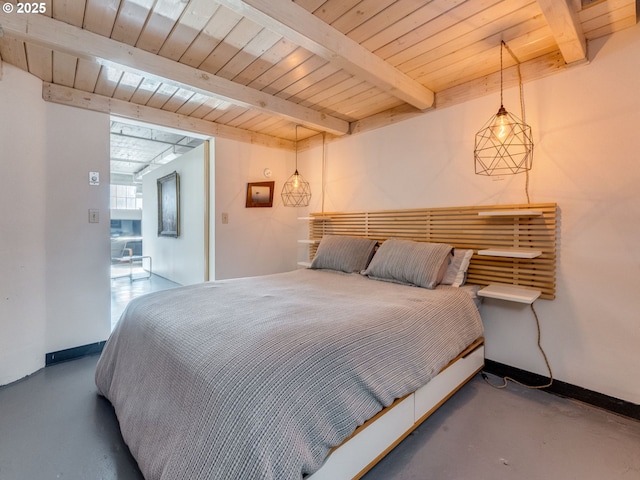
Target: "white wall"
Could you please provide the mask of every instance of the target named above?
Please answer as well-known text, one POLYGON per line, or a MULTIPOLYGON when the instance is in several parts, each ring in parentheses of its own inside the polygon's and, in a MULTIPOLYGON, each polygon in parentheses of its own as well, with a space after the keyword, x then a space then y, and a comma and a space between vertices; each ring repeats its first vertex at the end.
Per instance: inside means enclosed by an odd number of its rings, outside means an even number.
MULTIPOLYGON (((640 25, 590 44, 591 64, 525 85, 527 120, 533 129, 535 146, 533 168, 530 174, 531 202, 558 202, 560 209, 557 273, 557 298, 552 301, 539 300, 535 305, 541 321, 543 343, 557 379, 640 405, 640 321, 640 252, 637 247, 640 236, 640 163, 637 156, 640 149, 640 25)), ((525 203, 525 175, 497 178, 475 176, 473 161, 474 135, 499 108, 499 93, 432 113, 411 120, 328 144, 326 211, 518 203, 525 203)), ((545 365, 537 349, 535 321, 528 307, 487 299, 483 309, 486 330, 487 358, 545 375, 545 365)), ((301 170, 318 186, 320 181, 319 148, 302 157, 301 170)), ((505 107, 519 115, 518 89, 505 90, 505 107)), ((320 211, 319 197, 315 196, 310 211, 320 211)))
POLYGON ((215 139, 215 273, 211 278, 220 279, 250 276, 287 271, 296 269, 297 238, 307 238, 306 230, 299 237, 298 226, 305 223, 297 220, 301 209, 283 206, 280 194, 283 185, 295 168, 295 156, 292 152, 223 139, 215 139), (275 180, 275 190, 272 208, 245 208, 247 182, 257 182, 275 180), (223 212, 228 214, 229 224, 222 224, 221 218, 223 212), (264 176, 265 167, 273 171, 270 179, 264 176))
POLYGON ((205 143, 173 161, 143 176, 143 219, 142 223, 143 239, 143 254, 152 256, 153 273, 183 285, 198 283, 204 281, 204 153, 205 143), (177 172, 180 178, 180 234, 178 238, 158 236, 158 210, 157 179, 173 172, 177 172))
POLYGON ((0 385, 5 384, 31 373, 44 365, 46 317, 46 287, 45 282, 46 266, 45 243, 46 193, 46 137, 45 106, 41 98, 41 81, 11 66, 4 64, 0 88, 0 162, 3 174, 3 184, 0 190, 0 385), (16 128, 16 122, 27 124, 30 128, 16 128))
POLYGON ((4 63, 0 89, 0 163, 3 170, 4 183, 0 191, 0 372, 0 384, 5 384, 31 373, 43 366, 46 353, 105 340, 110 332, 109 295, 109 214, 108 207, 109 147, 109 116, 46 103, 41 98, 42 84, 38 79, 4 63), (101 171, 103 182, 99 187, 89 187, 88 171, 101 171), (90 208, 100 209, 100 224, 88 224, 88 212, 90 208))
POLYGON ((109 147, 109 132, 110 120, 108 115, 55 104, 46 103, 46 221, 46 294, 47 312, 46 353, 106 340, 110 332, 110 276, 109 147), (90 170, 100 172, 100 186, 90 186, 88 178, 90 170), (99 209, 99 223, 89 223, 89 209, 99 209))
MULTIPOLYGON (((295 156, 293 152, 225 139, 213 139, 211 143, 211 185, 210 280, 260 275, 296 269, 298 238, 306 238, 306 231, 299 237, 298 227, 306 223, 298 221, 299 209, 284 207, 280 195, 283 183, 293 173, 295 156), (247 182, 270 181, 275 181, 274 199, 272 208, 245 208, 247 182), (226 213, 230 221, 226 224, 222 224, 222 213, 226 213), (270 178, 265 177, 264 171, 267 167, 273 172, 270 178)), ((143 181, 144 208, 143 217, 144 254, 153 256, 153 272, 184 285, 204 281, 204 248, 203 219, 204 213, 203 146, 146 175, 143 181), (180 174, 181 187, 181 234, 178 239, 157 237, 157 198, 156 179, 175 170, 180 174)))

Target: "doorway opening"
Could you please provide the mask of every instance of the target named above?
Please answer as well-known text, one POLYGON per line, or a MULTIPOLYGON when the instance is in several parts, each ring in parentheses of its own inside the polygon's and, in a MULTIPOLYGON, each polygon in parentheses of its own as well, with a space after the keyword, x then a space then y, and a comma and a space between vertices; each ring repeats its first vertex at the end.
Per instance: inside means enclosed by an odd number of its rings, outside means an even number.
MULTIPOLYGON (((181 132, 166 129, 120 118, 112 117, 110 128, 110 195, 111 287, 111 328, 113 329, 129 301, 138 296, 155 291, 177 287, 179 283, 154 273, 154 259, 145 248, 145 230, 148 236, 149 229, 145 229, 143 223, 145 204, 143 186, 143 177, 157 169, 162 168, 201 145, 205 139, 181 132)), ((146 195, 148 203, 150 195, 146 195)))

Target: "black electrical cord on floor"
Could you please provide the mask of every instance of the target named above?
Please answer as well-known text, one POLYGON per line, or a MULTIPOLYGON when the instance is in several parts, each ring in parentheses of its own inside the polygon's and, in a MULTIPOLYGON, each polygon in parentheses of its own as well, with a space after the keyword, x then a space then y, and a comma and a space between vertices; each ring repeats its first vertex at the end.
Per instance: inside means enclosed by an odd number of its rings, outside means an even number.
POLYGON ((541 332, 539 319, 532 302, 530 306, 535 318, 537 329, 537 345, 543 357, 549 373, 549 380, 548 384, 535 386, 525 384, 512 378, 507 376, 503 377, 504 383, 501 385, 496 385, 490 382, 486 373, 481 371, 482 378, 491 386, 495 388, 502 389, 507 387, 509 381, 513 382, 524 387, 534 389, 543 389, 551 386, 553 382, 553 374, 546 354, 541 344, 541 332))

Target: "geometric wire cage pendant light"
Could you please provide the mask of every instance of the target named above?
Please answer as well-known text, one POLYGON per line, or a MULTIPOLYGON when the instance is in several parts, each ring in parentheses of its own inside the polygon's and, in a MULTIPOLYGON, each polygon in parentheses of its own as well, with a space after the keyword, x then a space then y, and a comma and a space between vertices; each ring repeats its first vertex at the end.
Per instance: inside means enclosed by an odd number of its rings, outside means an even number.
POLYGON ((295 171, 284 184, 281 195, 284 205, 294 207, 308 206, 310 201, 311 195, 310 185, 299 173, 297 168, 298 158, 298 125, 296 125, 295 130, 296 141, 295 142, 295 171))
POLYGON ((533 145, 531 127, 505 109, 503 105, 503 70, 502 49, 506 44, 502 40, 500 51, 500 82, 501 104, 497 114, 490 119, 475 136, 474 156, 475 160, 475 173, 481 175, 495 175, 516 174, 526 172, 531 169, 533 158, 533 145))

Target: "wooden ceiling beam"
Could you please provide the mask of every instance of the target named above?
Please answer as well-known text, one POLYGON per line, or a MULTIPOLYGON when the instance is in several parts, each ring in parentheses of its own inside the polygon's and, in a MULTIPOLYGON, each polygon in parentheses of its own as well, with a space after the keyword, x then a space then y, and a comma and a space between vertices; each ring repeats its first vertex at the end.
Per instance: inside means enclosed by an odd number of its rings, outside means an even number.
POLYGON ((274 137, 187 116, 163 110, 136 104, 108 97, 50 83, 43 82, 43 99, 49 102, 76 107, 135 120, 146 123, 209 136, 224 138, 276 148, 294 150, 295 142, 274 137))
MULTIPOLYGON (((497 72, 439 91, 436 96, 436 110, 442 109, 476 99, 500 91, 501 85, 505 88, 518 87, 520 80, 516 65, 505 69, 501 78, 501 73, 497 72)), ((526 83, 565 71, 568 67, 561 53, 557 50, 524 62, 520 66, 523 81, 526 83)), ((416 117, 421 114, 407 105, 403 105, 352 123, 352 136, 416 117)), ((518 105, 514 105, 513 109, 519 117, 518 105)), ((499 104, 499 98, 496 94, 496 109, 499 104)), ((332 136, 327 138, 333 140, 332 136)))
POLYGON ((290 0, 215 0, 221 5, 286 38, 296 44, 336 65, 360 79, 367 82, 421 110, 433 108, 435 93, 424 86, 306 10, 290 0))
POLYGON ((14 36, 28 43, 65 52, 83 59, 91 60, 140 75, 146 78, 155 78, 162 82, 221 99, 243 107, 258 110, 283 117, 289 120, 316 130, 342 135, 349 133, 349 122, 314 110, 231 81, 215 75, 110 39, 42 15, 13 15, 0 13, 0 26, 6 35, 14 36))
POLYGON ((566 63, 571 64, 588 61, 586 39, 578 15, 571 4, 571 0, 536 0, 540 7, 566 63))

